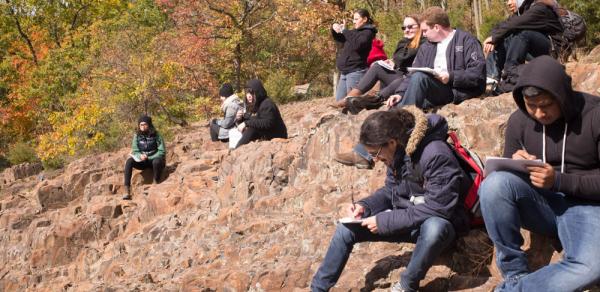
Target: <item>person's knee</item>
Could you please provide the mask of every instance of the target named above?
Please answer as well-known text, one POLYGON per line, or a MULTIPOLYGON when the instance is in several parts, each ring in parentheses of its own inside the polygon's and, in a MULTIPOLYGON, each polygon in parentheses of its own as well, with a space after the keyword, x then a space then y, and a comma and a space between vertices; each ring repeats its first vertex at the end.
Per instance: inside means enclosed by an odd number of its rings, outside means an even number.
POLYGON ((481 204, 486 204, 492 206, 505 197, 511 190, 510 183, 516 179, 520 179, 517 176, 509 172, 497 171, 490 174, 484 179, 478 191, 479 196, 481 204))
POLYGON ((334 234, 333 241, 345 243, 343 244, 350 244, 354 243, 355 239, 355 233, 343 224, 337 224, 337 226, 334 234))
POLYGON ((451 241, 454 237, 454 229, 451 223, 447 220, 441 218, 435 217, 431 217, 425 221, 422 225, 420 229, 420 233, 419 240, 423 240, 429 245, 434 245, 442 242, 451 241))
POLYGON ((152 163, 153 167, 163 167, 164 165, 164 158, 158 158, 153 160, 152 159, 152 163))
POLYGON ((128 158, 125 164, 126 169, 127 168, 131 168, 133 166, 134 160, 134 159, 130 157, 131 158, 128 158))
POLYGON ((431 80, 431 78, 428 74, 421 72, 414 72, 411 76, 410 82, 416 84, 422 84, 426 83, 431 80))

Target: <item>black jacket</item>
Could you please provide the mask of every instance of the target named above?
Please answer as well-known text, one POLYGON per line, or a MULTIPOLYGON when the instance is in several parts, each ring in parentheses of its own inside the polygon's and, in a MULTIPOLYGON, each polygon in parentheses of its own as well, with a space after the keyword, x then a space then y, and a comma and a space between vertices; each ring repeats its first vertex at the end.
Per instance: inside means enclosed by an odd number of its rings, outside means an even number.
POLYGON ((550 56, 542 56, 533 60, 525 66, 518 82, 513 92, 513 96, 519 108, 509 119, 506 130, 504 156, 509 157, 523 146, 527 152, 541 159, 543 155, 542 146, 543 139, 546 139, 546 162, 553 166, 557 174, 553 190, 584 199, 600 201, 600 97, 574 91, 571 85, 571 79, 565 72, 561 64, 550 56), (534 120, 527 112, 521 91, 524 86, 533 86, 543 89, 553 95, 561 107, 562 117, 550 125, 545 126, 546 130, 546 138, 543 134, 543 125, 534 120), (560 173, 563 156, 563 139, 566 129, 566 137, 564 153, 565 173, 560 173))
POLYGON ((367 59, 370 52, 373 40, 378 30, 372 25, 366 24, 359 28, 351 30, 344 29, 342 33, 338 33, 331 29, 333 39, 343 47, 339 50, 336 60, 336 64, 339 71, 343 74, 347 74, 368 68, 367 67, 367 59))
MULTIPOLYGON (((418 48, 408 48, 408 45, 411 43, 412 39, 404 38, 399 41, 393 54, 394 68, 395 70, 400 72, 407 73, 406 68, 411 67, 414 60, 417 54, 418 48)), ((421 46, 426 40, 422 37, 420 40, 419 46, 421 46)))
POLYGON ((256 109, 256 113, 246 113, 244 116, 244 122, 247 126, 256 130, 261 139, 269 140, 275 138, 287 138, 287 129, 277 106, 267 95, 267 93, 261 81, 256 79, 248 81, 246 88, 250 88, 254 91, 256 100, 254 108, 256 109))
POLYGON ((378 233, 382 235, 388 235, 400 233, 419 227, 425 220, 431 217, 439 217, 449 220, 458 231, 465 231, 468 227, 468 217, 462 203, 464 198, 460 195, 466 193, 472 182, 461 167, 455 155, 446 142, 448 127, 446 120, 438 115, 432 114, 425 117, 421 112, 420 116, 414 113, 417 122, 405 149, 397 149, 392 167, 388 167, 385 185, 370 196, 358 202, 366 208, 363 217, 376 216, 378 233), (411 196, 424 196, 424 203, 415 205, 410 200, 411 196), (418 126, 420 120, 424 120, 424 126, 418 126), (383 212, 390 208, 392 212, 383 212))
MULTIPOLYGON (((458 104, 464 100, 479 96, 485 92, 486 72, 486 66, 482 48, 480 42, 468 32, 456 29, 454 35, 447 48, 446 55, 449 78, 448 86, 451 86, 454 97, 454 103, 458 104)), ((437 43, 427 42, 420 46, 412 66, 433 68, 435 57, 437 53, 437 43)), ((402 93, 406 91, 410 83, 410 78, 406 78, 397 91, 402 93)))
POLYGON ((558 34, 563 31, 562 26, 553 8, 543 3, 534 3, 520 15, 514 14, 506 20, 500 23, 493 28, 491 32, 492 42, 497 43, 502 40, 507 36, 515 32, 525 30, 533 30, 550 36, 558 34))

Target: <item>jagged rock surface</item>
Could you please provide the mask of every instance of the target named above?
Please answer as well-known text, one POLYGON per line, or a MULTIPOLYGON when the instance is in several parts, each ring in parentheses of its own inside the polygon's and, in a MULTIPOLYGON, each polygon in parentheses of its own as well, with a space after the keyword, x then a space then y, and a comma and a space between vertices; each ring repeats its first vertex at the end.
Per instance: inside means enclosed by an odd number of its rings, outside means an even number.
MULTIPOLYGON (((356 116, 346 116, 326 107, 329 98, 284 105, 282 109, 291 139, 251 143, 231 152, 222 144, 211 142, 207 128, 197 125, 181 130, 168 145, 167 169, 162 183, 150 186, 142 173, 135 172, 133 179, 133 201, 121 201, 123 166, 129 149, 82 158, 71 163, 61 173, 48 173, 16 179, 4 179, 0 193, 0 273, 0 291, 111 291, 115 290, 206 291, 304 291, 322 259, 344 204, 350 202, 351 191, 358 198, 366 196, 383 184, 385 169, 381 164, 371 170, 360 170, 335 163, 331 159, 336 152, 350 150, 357 138, 360 123, 371 112, 363 112, 356 116)), ((475 230, 459 240, 454 248, 439 259, 421 284, 423 291, 489 291, 500 279, 491 262, 492 247, 483 230, 475 230)), ((515 107, 509 94, 447 106, 438 112, 448 117, 451 127, 457 131, 466 145, 483 156, 500 154, 505 121, 515 107)), ((335 291, 388 290, 410 259, 413 244, 363 243, 357 245, 335 291)), ((569 64, 577 87, 590 92, 599 88, 598 64, 569 64)), ((546 249, 536 262, 547 262, 552 253, 546 241, 541 240, 546 249)))

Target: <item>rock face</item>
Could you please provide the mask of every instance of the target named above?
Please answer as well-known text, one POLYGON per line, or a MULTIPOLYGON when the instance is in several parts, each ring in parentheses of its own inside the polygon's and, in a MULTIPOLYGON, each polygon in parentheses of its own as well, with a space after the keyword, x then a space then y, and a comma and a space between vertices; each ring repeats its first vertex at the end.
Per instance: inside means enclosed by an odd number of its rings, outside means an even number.
MULTIPOLYGON (((133 177, 133 201, 121 201, 123 168, 129 149, 79 159, 57 174, 7 180, 0 191, 0 262, 0 291, 107 291, 120 290, 201 291, 305 291, 324 254, 344 205, 350 201, 351 193, 357 198, 367 196, 383 184, 385 169, 381 164, 370 170, 360 170, 333 162, 331 157, 340 151, 349 151, 357 139, 360 122, 371 112, 363 112, 356 116, 343 115, 325 107, 330 98, 285 105, 281 108, 291 139, 252 143, 228 152, 226 145, 210 141, 208 129, 197 125, 181 130, 168 145, 167 165, 163 183, 156 185, 147 184, 142 173, 136 172, 133 177)), ((483 229, 474 231, 458 240, 455 247, 439 259, 421 284, 423 291, 489 291, 501 280, 492 263, 492 246, 483 229)), ((446 116, 465 144, 482 156, 500 154, 505 121, 515 108, 510 94, 447 106, 438 112, 446 116)), ((386 290, 396 281, 410 259, 413 244, 361 243, 356 246, 335 291, 386 290)), ((570 65, 577 87, 596 89, 598 65, 570 65)), ((532 263, 544 264, 553 256, 547 240, 531 238, 531 247, 539 243, 544 252, 532 258, 532 263)))

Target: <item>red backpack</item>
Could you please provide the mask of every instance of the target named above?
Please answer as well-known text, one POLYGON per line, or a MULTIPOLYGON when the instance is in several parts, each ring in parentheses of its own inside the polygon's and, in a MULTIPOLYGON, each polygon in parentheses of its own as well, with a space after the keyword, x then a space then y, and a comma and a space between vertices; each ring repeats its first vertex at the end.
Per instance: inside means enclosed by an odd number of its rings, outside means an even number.
POLYGON ((473 182, 468 191, 464 196, 464 208, 468 211, 470 219, 471 226, 479 226, 483 225, 483 218, 481 213, 478 194, 478 190, 483 179, 483 164, 477 154, 463 147, 456 133, 451 130, 448 135, 452 141, 449 145, 459 160, 459 162, 464 171, 471 176, 473 182))

